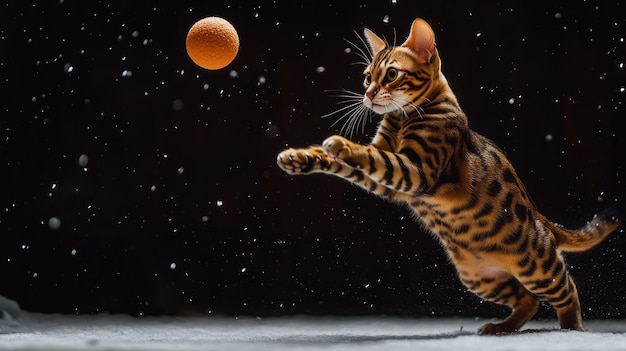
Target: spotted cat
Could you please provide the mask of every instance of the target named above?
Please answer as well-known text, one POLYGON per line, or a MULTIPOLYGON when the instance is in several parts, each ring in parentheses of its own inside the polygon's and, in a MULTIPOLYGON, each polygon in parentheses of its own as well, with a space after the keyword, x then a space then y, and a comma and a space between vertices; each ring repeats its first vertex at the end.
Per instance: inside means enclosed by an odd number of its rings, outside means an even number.
POLYGON ((456 268, 461 281, 470 290, 485 300, 509 306, 512 310, 510 316, 500 323, 486 323, 480 330, 483 335, 516 331, 537 312, 539 301, 547 301, 556 311, 562 329, 584 330, 576 285, 567 270, 562 252, 584 251, 599 243, 620 225, 620 220, 613 212, 605 211, 579 229, 569 230, 552 223, 537 210, 515 170, 501 150, 490 140, 469 129, 467 118, 441 71, 441 64, 432 29, 423 19, 413 21, 408 39, 400 46, 392 47, 366 28, 364 34, 372 55, 365 70, 363 105, 383 117, 370 145, 364 146, 337 135, 329 137, 319 146, 284 150, 277 157, 278 166, 290 175, 324 173, 343 178, 377 195, 409 206, 416 218, 438 238, 456 268))

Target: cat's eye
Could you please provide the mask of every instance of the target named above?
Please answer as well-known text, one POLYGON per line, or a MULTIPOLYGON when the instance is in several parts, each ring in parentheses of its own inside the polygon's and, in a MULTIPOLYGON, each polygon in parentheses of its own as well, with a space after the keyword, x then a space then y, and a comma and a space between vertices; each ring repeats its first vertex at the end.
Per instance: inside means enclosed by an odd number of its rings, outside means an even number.
POLYGON ((386 80, 389 82, 391 82, 395 80, 398 76, 398 70, 394 68, 389 68, 386 73, 386 80))
POLYGON ((367 86, 369 86, 371 83, 371 74, 367 73, 368 74, 365 74, 364 84, 367 86))

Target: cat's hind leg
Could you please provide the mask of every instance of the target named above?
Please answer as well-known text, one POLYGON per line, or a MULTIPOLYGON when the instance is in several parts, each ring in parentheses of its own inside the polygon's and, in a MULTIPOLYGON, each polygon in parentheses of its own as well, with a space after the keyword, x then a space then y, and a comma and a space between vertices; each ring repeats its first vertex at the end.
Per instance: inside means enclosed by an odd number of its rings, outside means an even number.
POLYGON ((521 283, 540 300, 548 302, 556 311, 558 316, 561 328, 566 329, 583 331, 584 328, 582 320, 580 304, 576 286, 568 272, 564 259, 553 241, 548 241, 544 232, 538 231, 537 249, 533 260, 525 260, 526 264, 517 274, 521 283))
POLYGON ((556 309, 561 328, 565 329, 583 331, 585 330, 583 324, 580 304, 577 289, 571 277, 569 277, 569 287, 571 299, 565 300, 562 306, 552 304, 556 309))
POLYGON ((536 314, 538 307, 538 301, 514 276, 500 276, 501 279, 484 278, 479 281, 469 282, 463 281, 476 294, 486 300, 496 303, 508 306, 512 309, 511 314, 503 321, 499 323, 488 323, 482 326, 479 330, 479 334, 493 334, 515 332, 536 314))
POLYGON ((528 289, 540 299, 548 302, 556 311, 562 329, 584 331, 581 313, 581 309, 576 286, 571 277, 566 270, 565 265, 560 256, 555 262, 554 266, 551 270, 554 274, 550 276, 524 282, 528 289))

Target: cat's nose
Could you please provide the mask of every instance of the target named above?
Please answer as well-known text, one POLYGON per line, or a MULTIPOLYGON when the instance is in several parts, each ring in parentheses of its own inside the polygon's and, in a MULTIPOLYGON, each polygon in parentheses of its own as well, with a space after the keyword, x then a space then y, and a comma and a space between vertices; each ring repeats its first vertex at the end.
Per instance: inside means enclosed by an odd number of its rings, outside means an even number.
POLYGON ((377 91, 373 91, 368 90, 365 94, 367 98, 371 101, 373 101, 373 100, 377 93, 377 91))

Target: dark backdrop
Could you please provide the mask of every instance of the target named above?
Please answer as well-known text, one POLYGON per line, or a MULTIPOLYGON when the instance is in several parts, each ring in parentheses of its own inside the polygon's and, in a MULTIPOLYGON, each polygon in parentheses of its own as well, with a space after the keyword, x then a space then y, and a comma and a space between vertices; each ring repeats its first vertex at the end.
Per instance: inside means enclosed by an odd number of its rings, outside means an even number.
MULTIPOLYGON (((158 314, 207 313, 260 315, 310 314, 505 315, 506 310, 481 301, 465 291, 436 241, 421 230, 404 208, 377 199, 339 179, 321 176, 289 177, 275 166, 275 155, 285 147, 318 143, 338 130, 332 119, 320 117, 338 108, 330 90, 343 88, 361 92, 361 61, 346 39, 356 43, 364 25, 393 42, 403 41, 415 16, 429 20, 435 31, 445 73, 469 117, 472 128, 494 140, 507 152, 540 209, 550 218, 569 227, 580 226, 605 207, 620 207, 624 200, 624 141, 625 35, 625 7, 600 1, 514 1, 496 4, 394 0, 375 2, 331 1, 242 1, 154 2, 61 0, 32 3, 14 0, 0 7, 0 249, 1 295, 17 300, 24 309, 41 312, 158 314), (226 69, 208 72, 192 64, 184 49, 186 31, 196 20, 212 15, 224 16, 238 29, 241 45, 237 59, 226 69)), ((625 238, 620 232, 589 252, 568 255, 569 265, 578 282, 585 318, 626 317, 625 238)), ((375 121, 357 139, 366 143, 375 129, 375 121)), ((545 307, 540 314, 553 316, 545 307)))

